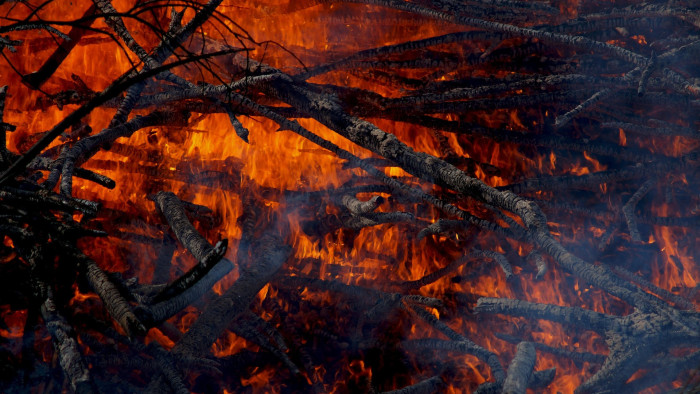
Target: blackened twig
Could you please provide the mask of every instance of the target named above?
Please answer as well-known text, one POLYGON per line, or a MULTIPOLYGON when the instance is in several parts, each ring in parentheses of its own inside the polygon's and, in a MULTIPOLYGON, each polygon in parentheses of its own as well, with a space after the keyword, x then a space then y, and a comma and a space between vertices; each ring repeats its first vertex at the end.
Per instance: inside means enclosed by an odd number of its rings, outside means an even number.
POLYGON ((634 212, 637 204, 648 192, 656 182, 656 179, 649 179, 638 189, 622 207, 622 211, 627 223, 631 237, 634 242, 641 242, 641 238, 637 224, 636 216, 634 212))
POLYGON ((647 65, 644 69, 641 75, 637 92, 638 96, 642 97, 645 93, 648 82, 651 75, 655 70, 658 64, 656 54, 653 50, 651 56, 647 65))

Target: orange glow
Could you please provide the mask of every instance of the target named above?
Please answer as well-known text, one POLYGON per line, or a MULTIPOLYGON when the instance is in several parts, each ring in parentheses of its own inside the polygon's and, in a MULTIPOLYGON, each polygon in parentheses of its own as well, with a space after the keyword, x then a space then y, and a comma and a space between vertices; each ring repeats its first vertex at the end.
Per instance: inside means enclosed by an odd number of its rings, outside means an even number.
POLYGON ((556 168, 556 157, 554 154, 554 152, 550 152, 549 158, 550 164, 550 169, 553 170, 556 168))
POLYGON ((619 131, 619 144, 622 146, 626 146, 627 142, 626 134, 622 128, 620 128, 619 131))
POLYGON ((97 295, 93 293, 89 293, 85 294, 80 292, 76 286, 75 291, 75 293, 73 299, 71 300, 71 304, 76 303, 80 303, 84 302, 88 300, 96 300, 100 298, 97 295))
POLYGON ((276 388, 271 386, 270 385, 271 378, 276 374, 275 368, 266 368, 254 372, 250 378, 241 378, 241 382, 243 386, 250 386, 254 392, 276 393, 280 393, 280 387, 276 388))
POLYGON ((166 349, 171 349, 175 344, 170 338, 163 334, 159 329, 153 329, 149 331, 145 341, 147 345, 149 343, 152 341, 156 342, 166 349))
POLYGON ((235 354, 240 350, 248 347, 247 341, 243 338, 237 336, 230 331, 226 331, 223 337, 218 339, 215 343, 212 348, 212 353, 218 357, 222 357, 231 355, 235 354))
POLYGON ((633 35, 635 36, 631 36, 631 38, 638 42, 641 45, 647 45, 647 43, 646 39, 644 35, 633 35))
POLYGON ((25 322, 27 318, 27 310, 11 310, 4 306, 0 310, 0 315, 4 318, 4 323, 8 328, 4 328, 0 327, 0 337, 7 339, 19 339, 23 338, 25 322))
POLYGON ((603 165, 601 165, 599 161, 591 157, 586 153, 588 152, 583 152, 584 157, 587 161, 593 165, 593 171, 596 172, 602 171, 607 169, 607 167, 603 165))
POLYGON ((14 244, 12 240, 9 236, 5 235, 4 237, 3 235, 3 245, 9 248, 14 248, 14 244))
MULTIPOLYGON (((679 239, 685 239, 684 234, 685 230, 666 227, 659 227, 655 229, 653 238, 659 245, 661 253, 655 261, 653 267, 654 273, 652 276, 654 284, 660 287, 671 291, 678 288, 693 288, 698 285, 698 278, 700 278, 700 271, 697 264, 694 259, 690 242, 684 245, 679 243, 679 239)), ((660 216, 667 216, 669 211, 669 205, 665 204, 655 211, 660 216)))

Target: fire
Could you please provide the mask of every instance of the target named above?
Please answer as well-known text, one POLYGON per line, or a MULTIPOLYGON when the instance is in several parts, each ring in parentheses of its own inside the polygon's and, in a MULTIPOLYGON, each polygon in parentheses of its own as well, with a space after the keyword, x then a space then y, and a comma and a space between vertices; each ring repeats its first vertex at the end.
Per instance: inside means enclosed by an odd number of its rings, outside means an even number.
POLYGON ((13 311, 3 307, 1 311, 4 321, 5 327, 0 327, 0 336, 6 339, 17 340, 22 338, 24 333, 24 327, 27 316, 27 311, 23 310, 13 311))
MULTIPOLYGON (((686 239, 688 235, 684 234, 683 230, 674 230, 667 227, 663 227, 655 231, 653 239, 659 244, 661 254, 654 262, 653 269, 655 272, 653 276, 656 285, 662 288, 673 291, 673 289, 684 288, 695 288, 698 284, 698 269, 689 243, 684 247, 678 240, 686 239)), ((668 205, 664 205, 657 210, 662 214, 668 214, 668 205)))
POLYGON ((73 303, 82 303, 89 300, 94 300, 98 298, 97 295, 91 293, 85 294, 80 292, 79 288, 75 288, 75 293, 71 301, 73 303))
POLYGON ((636 35, 629 37, 631 38, 638 42, 641 45, 647 45, 647 43, 646 39, 644 35, 636 35))
POLYGON ((550 152, 549 158, 550 164, 550 169, 553 170, 556 168, 556 157, 554 153, 555 152, 550 152))
POLYGON ((156 330, 150 330, 148 336, 145 341, 147 344, 153 341, 157 342, 161 346, 166 349, 170 349, 176 344, 173 340, 164 334, 160 330, 154 329, 156 330))
MULTIPOLYGON (((494 258, 477 258, 427 285, 403 293, 448 300, 445 305, 424 307, 427 314, 497 355, 505 366, 514 356, 514 347, 499 334, 605 357, 608 352, 604 338, 596 333, 544 320, 513 317, 483 318, 461 309, 476 302, 458 302, 460 296, 495 297, 574 307, 620 316, 633 312, 629 305, 564 271, 551 257, 543 257, 549 271, 541 279, 527 257, 534 249, 525 239, 519 240, 466 227, 453 234, 434 234, 417 240, 419 230, 445 217, 422 201, 401 201, 385 191, 356 194, 362 202, 379 195, 385 200, 376 213, 405 212, 412 220, 356 229, 342 228, 347 213, 329 196, 310 209, 313 191, 335 191, 351 185, 362 185, 367 174, 338 157, 265 117, 238 113, 236 118, 249 132, 247 144, 237 137, 228 113, 200 113, 194 103, 188 123, 144 128, 97 153, 81 167, 112 178, 117 185, 112 191, 76 177, 72 196, 104 204, 94 223, 110 232, 109 237, 81 239, 78 246, 104 270, 138 278, 140 284, 152 284, 157 273, 154 264, 170 233, 149 197, 160 190, 172 191, 182 200, 212 211, 194 214, 193 225, 210 243, 226 239, 231 243, 224 257, 237 264, 249 258, 240 252, 250 208, 258 210, 253 227, 280 217, 285 223, 285 242, 293 250, 281 277, 316 279, 384 294, 396 294, 402 282, 419 281, 477 248, 493 252, 514 263, 512 279, 494 258), (314 226, 332 229, 314 234, 314 226)), ((506 188, 524 178, 539 176, 585 176, 610 170, 613 158, 587 151, 572 153, 563 148, 523 145, 513 142, 519 134, 534 135, 551 113, 529 108, 486 109, 462 113, 419 113, 434 121, 451 122, 453 130, 432 132, 434 128, 402 119, 405 113, 376 119, 371 112, 408 93, 397 86, 429 76, 443 84, 459 80, 512 77, 516 74, 495 64, 490 68, 400 69, 395 81, 384 81, 361 67, 336 70, 307 79, 320 88, 333 84, 378 95, 358 104, 360 115, 416 151, 441 158, 492 187, 506 188), (503 131, 503 141, 466 132, 471 126, 503 131)), ((241 37, 254 37, 246 56, 291 74, 367 49, 464 31, 459 26, 440 21, 413 20, 408 13, 362 5, 268 0, 262 2, 229 0, 221 4, 222 19, 185 43, 192 53, 226 44, 225 28, 241 37), (357 22, 364 18, 389 21, 368 28, 357 22)), ((301 349, 322 342, 323 335, 355 346, 347 316, 330 312, 350 305, 334 292, 303 286, 297 294, 269 282, 257 294, 250 308, 275 330, 291 330, 285 340, 298 342, 284 355, 306 362, 301 349), (310 339, 298 333, 329 328, 342 328, 310 339), (284 311, 290 326, 269 306, 269 302, 284 311), (305 312, 302 326, 295 320, 305 312)), ((93 41, 80 42, 41 89, 51 93, 78 88, 77 74, 91 92, 99 92, 141 61, 135 55, 93 33, 93 41)), ((8 137, 12 152, 24 152, 79 104, 67 103, 59 107, 37 91, 29 89, 6 64, 2 64, 2 83, 12 86, 4 121, 18 126, 8 137)), ((694 231, 649 224, 648 244, 661 250, 650 262, 652 284, 674 293, 697 287, 700 274, 694 250, 694 231)), ((358 358, 359 351, 342 348, 324 366, 310 356, 312 369, 305 368, 304 377, 329 392, 344 392, 346 383, 359 391, 373 389, 373 379, 381 379, 387 390, 420 382, 403 376, 427 366, 412 366, 394 380, 384 377, 386 366, 358 358)), ((497 214, 469 199, 423 181, 395 163, 380 162, 380 172, 507 229, 524 226, 523 219, 509 213, 497 214)), ((608 256, 588 248, 611 228, 625 223, 616 211, 613 219, 597 220, 572 217, 570 222, 550 221, 550 233, 560 242, 598 264, 608 256)), ((591 362, 578 363, 539 351, 535 370, 557 367, 557 375, 547 392, 572 392, 598 370, 591 362)), ((697 139, 679 137, 642 139, 621 127, 615 143, 677 158, 698 148, 697 139)), ((467 392, 495 377, 475 356, 450 352, 449 359, 467 367, 455 373, 455 382, 444 386, 445 393, 467 392)), ((7 56, 23 75, 40 68, 54 46, 41 44, 42 32, 29 32, 17 53, 7 56)), ((442 337, 439 330, 422 320, 415 324, 406 308, 387 309, 394 340, 442 337)), ((170 320, 175 329, 185 334, 201 313, 203 304, 223 295, 242 275, 240 266, 215 285, 200 305, 190 306, 170 320)), ((219 84, 218 78, 235 78, 233 56, 207 62, 209 69, 186 66, 175 70, 196 83, 219 84)), ((297 124, 364 160, 377 160, 377 155, 339 135, 316 120, 301 117, 297 124)), ((257 367, 240 375, 240 385, 254 392, 281 392, 282 378, 273 367, 257 367)), ((211 347, 212 356, 222 359, 261 348, 229 329, 211 347)), ((70 21, 80 18, 90 4, 77 1, 73 8, 50 1, 41 11, 42 19, 70 21)), ((172 281, 198 262, 179 245, 162 280, 172 281)), ((0 311, 8 329, 0 329, 3 339, 22 339, 26 311, 0 311)), ((125 19, 125 24, 147 51, 157 46, 161 38, 134 19, 125 19)), ((108 127, 116 108, 96 108, 84 121, 95 132, 108 127)), ((69 305, 78 309, 98 304, 96 295, 75 288, 69 305)), ((152 329, 144 339, 171 350, 178 342, 158 329, 152 329)), ((472 43, 433 47, 434 56, 455 51, 470 59, 472 43)), ((514 40, 474 45, 482 56, 520 43, 514 40)), ((612 206, 617 185, 602 182, 593 188, 602 193, 602 206, 612 206)), ((656 217, 673 217, 675 208, 655 201, 646 205, 656 217)), ((557 2, 563 18, 579 15, 579 1, 557 2)), ((648 45, 644 35, 606 41, 614 46, 648 45)), ((164 8, 142 17, 159 24, 171 18, 164 8)), ((112 2, 118 12, 127 13, 140 2, 121 0, 112 2)), ((32 10, 5 6, 1 10, 21 19, 32 10)), ((1 250, 0 262, 7 263, 18 258, 1 250)), ((96 18, 93 28, 110 30, 102 18, 96 18)), ((685 185, 694 182, 681 173, 674 182, 685 185)), ((3 247, 15 249, 13 239, 3 236, 3 247)), ((543 199, 554 193, 546 190, 530 194, 543 199)), ((184 14, 184 24, 196 14, 191 8, 184 14)), ((88 222, 86 215, 74 215, 75 222, 88 222)), ((515 97, 529 95, 529 90, 517 89, 515 97)), ((150 110, 136 109, 134 115, 147 115, 150 110)), ((63 142, 56 140, 48 149, 59 148, 63 142)), ((405 364, 420 364, 415 358, 405 364)))
POLYGON ((12 240, 9 236, 4 236, 3 239, 3 245, 4 245, 9 248, 13 248, 14 246, 14 244, 12 240))
POLYGON ((276 370, 270 368, 259 371, 255 371, 249 379, 241 379, 241 383, 245 386, 250 386, 255 392, 259 392, 276 393, 281 391, 272 387, 270 387, 269 383, 274 375, 276 370))
POLYGON ((218 357, 222 357, 232 355, 238 353, 242 349, 246 348, 249 346, 247 341, 243 338, 237 336, 231 332, 227 332, 224 338, 219 339, 213 346, 213 354, 218 357))
POLYGON ((627 144, 627 140, 626 135, 623 129, 621 127, 619 130, 619 138, 620 144, 621 146, 625 146, 627 144))

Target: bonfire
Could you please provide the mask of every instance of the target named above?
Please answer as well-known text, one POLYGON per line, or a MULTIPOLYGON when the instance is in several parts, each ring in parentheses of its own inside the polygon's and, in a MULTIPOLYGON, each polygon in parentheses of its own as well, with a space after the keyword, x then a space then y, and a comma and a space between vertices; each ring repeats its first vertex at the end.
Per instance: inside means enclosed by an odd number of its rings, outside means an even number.
POLYGON ((582 0, 228 0, 134 0, 4 1, 0 1, 0 390, 4 392, 349 393, 686 393, 700 388, 700 166, 700 4, 693 0, 657 2, 582 0))

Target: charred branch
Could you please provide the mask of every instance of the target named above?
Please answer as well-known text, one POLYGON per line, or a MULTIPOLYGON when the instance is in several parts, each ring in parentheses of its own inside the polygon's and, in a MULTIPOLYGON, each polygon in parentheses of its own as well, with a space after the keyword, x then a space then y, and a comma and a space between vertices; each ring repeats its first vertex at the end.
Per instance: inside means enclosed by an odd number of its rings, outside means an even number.
MULTIPOLYGON (((533 390, 543 389, 550 385, 550 383, 554 380, 556 373, 556 368, 550 368, 550 369, 539 371, 534 371, 530 376, 527 387, 533 390)), ((497 382, 488 382, 479 386, 474 392, 476 394, 500 394, 502 391, 502 384, 497 382)))
POLYGON ((234 268, 233 264, 226 261, 222 261, 207 272, 204 276, 178 295, 158 303, 150 305, 139 305, 135 310, 142 322, 148 326, 155 326, 176 314, 211 290, 213 286, 234 268))
POLYGON ((186 386, 180 373, 176 370, 174 361, 169 352, 162 349, 157 343, 152 346, 149 346, 150 353, 154 358, 159 368, 173 392, 177 394, 183 394, 191 392, 186 386))
POLYGON ((423 320, 436 328, 448 337, 450 341, 435 339, 416 340, 407 342, 402 346, 412 346, 428 348, 436 350, 447 350, 458 351, 474 355, 486 363, 491 368, 491 372, 498 383, 502 382, 506 379, 506 374, 497 356, 493 353, 468 339, 462 335, 456 332, 432 314, 421 307, 409 307, 411 311, 417 315, 423 320))
POLYGON ((636 283, 663 298, 670 301, 680 308, 688 310, 694 309, 692 302, 685 298, 675 294, 665 289, 660 288, 642 277, 620 266, 613 266, 612 269, 615 273, 632 282, 636 283))
POLYGON ((647 65, 644 69, 640 77, 638 90, 637 91, 638 96, 642 96, 645 94, 649 78, 656 68, 658 64, 657 60, 656 53, 652 51, 652 54, 647 65))
MULTIPOLYGON (((594 50, 599 53, 616 57, 640 67, 646 66, 648 59, 623 48, 613 45, 589 39, 582 36, 571 36, 555 33, 540 31, 528 28, 523 28, 502 23, 455 15, 428 9, 414 3, 401 3, 382 0, 348 0, 344 2, 367 3, 397 9, 440 20, 454 23, 512 35, 537 39, 555 45, 563 45, 583 51, 594 50)), ((700 94, 700 89, 688 81, 675 71, 665 68, 662 71, 668 83, 675 89, 683 93, 688 93, 696 96, 700 94)))
POLYGON ((68 213, 78 211, 90 216, 95 216, 99 208, 99 204, 86 200, 58 195, 42 190, 35 192, 9 187, 2 187, 0 190, 0 197, 4 201, 26 207, 32 207, 36 209, 41 207, 59 210, 68 213))
POLYGON ((251 312, 246 312, 240 320, 234 322, 231 326, 232 331, 238 335, 254 343, 264 349, 270 352, 283 362, 284 365, 295 375, 300 374, 300 370, 289 357, 285 352, 287 349, 279 333, 265 321, 251 312), (270 336, 274 336, 274 342, 270 336), (261 329, 267 331, 262 333, 261 329))
POLYGON ((62 165, 62 169, 56 168, 62 173, 61 190, 62 194, 66 195, 70 195, 72 190, 72 178, 75 166, 86 160, 100 149, 119 138, 124 137, 128 137, 141 128, 158 125, 184 123, 188 115, 157 111, 142 117, 137 117, 125 123, 106 129, 95 135, 81 140, 72 147, 68 152, 62 165))
MULTIPOLYGON (((628 383, 626 387, 633 391, 640 391, 657 385, 669 381, 669 376, 673 377, 678 375, 680 371, 687 371, 696 367, 700 361, 700 352, 696 351, 687 356, 678 358, 673 358, 670 360, 664 360, 661 364, 652 363, 653 369, 643 376, 628 383)), ((688 388, 692 389, 698 387, 690 384, 680 390, 684 390, 688 388)))
POLYGON ((90 379, 90 375, 86 364, 83 359, 76 340, 75 340, 72 328, 66 320, 58 312, 54 303, 52 291, 49 289, 47 298, 42 306, 42 315, 48 329, 53 339, 54 348, 58 356, 60 364, 70 383, 73 390, 78 393, 94 393, 96 391, 90 379))
MULTIPOLYGON (((79 42, 88 31, 85 26, 78 25, 73 27, 57 48, 41 67, 39 70, 30 74, 23 76, 23 81, 34 89, 39 89, 45 81, 49 79, 79 42)), ((95 13, 95 7, 91 6, 86 11, 81 19, 85 19, 89 23, 95 20, 89 17, 95 13)))
MULTIPOLYGON (((607 356, 598 354, 564 349, 562 348, 549 346, 538 342, 529 342, 532 343, 536 350, 556 355, 556 356, 565 357, 577 363, 586 362, 601 364, 605 361, 606 357, 607 356)), ((513 344, 517 344, 521 342, 521 339, 511 335, 499 333, 495 334, 498 338, 513 344)))
POLYGON ((482 258, 491 259, 497 262, 501 267, 506 275, 506 279, 509 279, 513 274, 511 266, 503 255, 492 251, 474 250, 471 253, 464 257, 452 262, 443 268, 427 275, 417 280, 404 282, 399 285, 403 290, 418 289, 436 281, 456 271, 464 265, 476 259, 482 258))
POLYGON ((201 354, 205 353, 231 322, 235 320, 248 309, 249 304, 261 288, 268 283, 272 276, 277 272, 288 257, 289 251, 279 238, 271 235, 264 235, 253 248, 255 255, 253 262, 249 267, 241 268, 241 274, 239 278, 222 296, 211 302, 207 308, 195 323, 184 335, 181 341, 176 344, 173 350, 175 353, 194 354, 201 354))
POLYGON ((596 312, 579 308, 563 307, 554 305, 533 303, 521 300, 509 299, 487 298, 485 297, 478 300, 475 312, 480 313, 488 313, 505 314, 513 316, 525 316, 533 318, 545 319, 562 323, 585 326, 589 329, 598 331, 607 329, 613 323, 613 319, 603 314, 596 312))
MULTIPOLYGON (((221 0, 211 0, 200 8, 192 19, 184 26, 177 24, 172 25, 170 30, 164 35, 163 39, 156 48, 154 48, 151 56, 146 56, 143 49, 135 43, 118 19, 112 21, 113 26, 118 32, 122 32, 122 37, 132 50, 145 57, 141 60, 145 62, 144 67, 138 74, 142 75, 159 68, 167 58, 171 56, 177 47, 185 40, 213 14, 216 8, 221 2, 221 0)), ((126 122, 127 118, 134 107, 146 85, 145 81, 141 81, 129 87, 126 92, 125 96, 110 124, 110 127, 115 127, 126 122)), ((107 0, 99 2, 109 11, 110 2, 107 0)))
POLYGON ((441 376, 434 376, 434 377, 421 381, 413 385, 405 387, 400 389, 383 392, 383 394, 424 394, 438 392, 443 388, 444 388, 446 384, 444 380, 441 376))
POLYGON ((348 210, 353 215, 362 215, 367 214, 375 210, 380 205, 384 202, 384 198, 380 196, 373 196, 370 200, 362 202, 350 195, 343 195, 341 198, 341 202, 348 210))
MULTIPOLYGON (((186 216, 185 211, 179 199, 172 192, 159 192, 153 198, 159 210, 164 215, 176 237, 199 262, 186 273, 169 285, 153 299, 154 304, 177 296, 192 286, 203 277, 217 264, 224 258, 228 244, 226 240, 218 242, 214 248, 209 243, 192 225, 186 216)), ((224 264, 231 265, 230 261, 225 261, 224 264)))
POLYGON ((641 238, 636 220, 635 209, 637 204, 648 192, 651 188, 656 183, 656 179, 650 179, 645 182, 630 198, 622 207, 622 211, 627 223, 631 237, 634 242, 641 242, 641 238))
POLYGON ((2 86, 0 89, 0 163, 8 163, 10 158, 7 150, 6 141, 6 131, 13 131, 15 127, 7 123, 3 122, 4 111, 7 92, 7 86, 2 86))
POLYGON ((342 223, 343 227, 354 230, 359 230, 366 227, 370 227, 388 223, 411 222, 415 220, 415 218, 413 214, 406 212, 377 212, 375 213, 371 213, 361 216, 353 216, 349 218, 342 223))
POLYGON ((592 377, 577 388, 576 393, 598 392, 604 390, 620 390, 631 375, 645 364, 653 355, 666 348, 680 346, 694 340, 697 335, 685 330, 697 326, 697 314, 693 312, 686 314, 665 310, 661 314, 637 311, 624 317, 617 317, 577 308, 532 303, 521 300, 480 298, 474 311, 480 312, 505 314, 517 316, 530 316, 573 325, 578 325, 605 335, 609 349, 609 353, 599 371, 592 377))
POLYGON ((579 176, 554 176, 530 179, 502 187, 517 193, 522 193, 537 190, 558 190, 588 186, 594 185, 597 186, 601 184, 645 177, 653 177, 674 171, 683 171, 689 169, 700 156, 696 153, 691 153, 671 162, 661 161, 657 161, 645 164, 639 163, 613 170, 601 171, 579 176))
POLYGON ((80 253, 76 251, 76 257, 80 258, 80 262, 83 266, 84 274, 91 287, 100 297, 109 313, 120 325, 128 335, 141 335, 146 332, 146 328, 133 312, 130 306, 120 293, 116 286, 110 280, 103 270, 97 266, 97 264, 80 253))
POLYGON ((503 384, 503 393, 508 394, 525 393, 534 368, 536 356, 535 349, 532 343, 526 342, 522 342, 517 346, 517 350, 514 358, 509 366, 506 378, 503 384))

